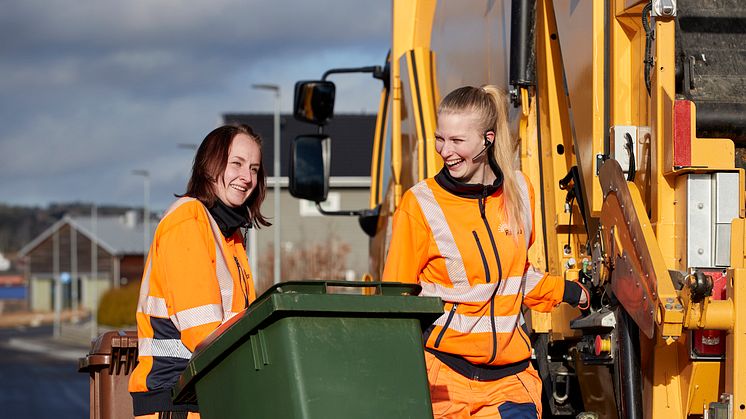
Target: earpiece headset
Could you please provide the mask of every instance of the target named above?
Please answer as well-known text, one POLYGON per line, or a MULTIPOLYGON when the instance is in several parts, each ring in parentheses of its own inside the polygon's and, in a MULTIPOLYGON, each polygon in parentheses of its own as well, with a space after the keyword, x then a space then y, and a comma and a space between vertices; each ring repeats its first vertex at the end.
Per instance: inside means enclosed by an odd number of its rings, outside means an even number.
POLYGON ((484 146, 483 150, 478 153, 477 155, 472 158, 472 162, 474 162, 493 145, 493 142, 489 141, 487 134, 492 131, 491 130, 484 133, 484 146))

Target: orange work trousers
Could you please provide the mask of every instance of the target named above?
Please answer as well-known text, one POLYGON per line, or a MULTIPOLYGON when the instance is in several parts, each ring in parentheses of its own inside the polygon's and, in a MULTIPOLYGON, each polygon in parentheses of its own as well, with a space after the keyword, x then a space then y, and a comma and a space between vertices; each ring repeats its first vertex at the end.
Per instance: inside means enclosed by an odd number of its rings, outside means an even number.
POLYGON ((515 375, 508 376, 494 381, 475 381, 465 377, 444 364, 429 352, 425 352, 427 371, 434 416, 435 419, 489 418, 530 419, 536 419, 541 417, 541 380, 535 370, 531 365, 525 370, 515 375))

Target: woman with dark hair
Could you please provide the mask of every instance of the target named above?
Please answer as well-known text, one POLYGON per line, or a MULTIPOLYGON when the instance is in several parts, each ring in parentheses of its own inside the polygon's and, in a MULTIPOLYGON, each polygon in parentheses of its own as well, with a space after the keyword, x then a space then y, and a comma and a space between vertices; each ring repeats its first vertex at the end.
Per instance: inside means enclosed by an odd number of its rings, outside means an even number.
POLYGON ((247 307, 256 297, 240 227, 258 227, 271 225, 259 210, 266 193, 266 177, 262 163, 261 138, 247 125, 226 125, 215 129, 206 136, 197 152, 186 192, 166 211, 155 232, 142 280, 136 317, 138 329, 138 365, 130 376, 129 389, 132 395, 135 417, 142 418, 199 418, 195 405, 174 405, 171 400, 171 390, 199 343, 219 326, 247 307))

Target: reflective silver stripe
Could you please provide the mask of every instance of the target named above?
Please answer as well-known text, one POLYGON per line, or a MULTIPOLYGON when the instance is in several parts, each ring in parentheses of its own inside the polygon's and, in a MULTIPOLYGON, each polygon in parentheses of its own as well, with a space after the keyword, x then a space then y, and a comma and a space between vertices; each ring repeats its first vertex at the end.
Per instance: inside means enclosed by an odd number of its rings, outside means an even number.
POLYGON ((152 255, 148 254, 147 263, 144 274, 142 280, 138 299, 138 303, 137 312, 144 312, 147 302, 149 290, 150 275, 152 264, 151 259, 152 255))
MULTIPOLYGON (((438 284, 426 282, 420 282, 422 289, 420 296, 428 296, 439 297, 445 301, 458 303, 469 302, 484 302, 489 301, 495 290, 497 283, 490 283, 476 284, 472 286, 462 287, 448 287, 438 284)), ((497 294, 502 296, 517 295, 521 292, 523 276, 512 276, 507 278, 503 279, 497 294)), ((531 281, 531 289, 538 281, 531 281)))
POLYGON ((217 304, 209 304, 180 311, 175 314, 176 320, 174 323, 180 331, 183 331, 190 328, 210 323, 223 321, 223 311, 221 305, 217 304))
MULTIPOLYGON (((492 332, 491 318, 488 316, 468 316, 463 314, 455 313, 447 329, 450 329, 462 333, 483 333, 492 332)), ((494 316, 496 333, 509 333, 513 331, 518 323, 519 313, 514 315, 504 316, 494 316)), ((446 312, 434 322, 434 325, 441 326, 445 325, 449 313, 446 312)))
POLYGON ((531 211, 530 197, 528 191, 527 179, 524 176, 522 172, 516 170, 516 177, 523 205, 524 229, 524 233, 527 249, 529 245, 533 227, 532 222, 533 219, 531 211))
POLYGON ((233 279, 227 265, 227 259, 222 245, 223 241, 223 236, 217 224, 211 215, 207 212, 208 217, 210 221, 211 227, 214 237, 216 249, 216 273, 220 289, 222 304, 223 316, 223 323, 229 319, 224 314, 232 312, 233 292, 233 279))
POLYGON ((165 318, 169 318, 166 302, 164 298, 149 296, 147 296, 142 310, 138 309, 138 311, 153 317, 165 318))
POLYGON ((503 280, 501 287, 498 291, 498 295, 508 296, 509 295, 517 295, 521 293, 521 289, 523 284, 524 276, 512 276, 503 280))
POLYGON ((450 281, 456 288, 469 286, 469 282, 466 274, 464 263, 442 209, 435 198, 431 189, 427 186, 426 181, 421 181, 411 188, 433 233, 433 236, 440 253, 444 258, 446 267, 450 281))
POLYGON ((169 357, 187 359, 191 359, 192 352, 178 339, 162 339, 140 338, 138 342, 138 351, 140 356, 169 357))
POLYGON ((524 295, 529 294, 544 277, 546 274, 536 271, 530 266, 524 275, 525 283, 524 295))
POLYGON ((174 211, 182 205, 188 202, 194 201, 195 199, 196 198, 185 197, 181 197, 172 204, 164 213, 162 218, 164 218, 174 211))

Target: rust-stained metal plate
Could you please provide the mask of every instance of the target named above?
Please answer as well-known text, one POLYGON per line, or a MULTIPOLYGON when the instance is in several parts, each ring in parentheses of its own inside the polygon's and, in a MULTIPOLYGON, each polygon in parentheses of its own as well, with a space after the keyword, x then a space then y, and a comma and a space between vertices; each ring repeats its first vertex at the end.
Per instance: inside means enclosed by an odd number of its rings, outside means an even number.
POLYGON ((600 168, 599 178, 604 196, 600 222, 608 233, 605 238, 609 256, 614 262, 614 268, 611 274, 611 287, 617 298, 642 332, 649 338, 653 337, 655 330, 655 312, 658 301, 657 284, 659 280, 669 280, 667 270, 643 203, 635 186, 627 183, 621 168, 616 160, 606 160, 600 168))

